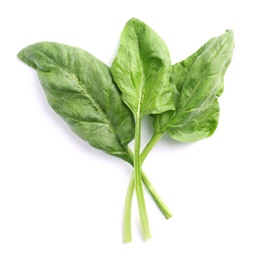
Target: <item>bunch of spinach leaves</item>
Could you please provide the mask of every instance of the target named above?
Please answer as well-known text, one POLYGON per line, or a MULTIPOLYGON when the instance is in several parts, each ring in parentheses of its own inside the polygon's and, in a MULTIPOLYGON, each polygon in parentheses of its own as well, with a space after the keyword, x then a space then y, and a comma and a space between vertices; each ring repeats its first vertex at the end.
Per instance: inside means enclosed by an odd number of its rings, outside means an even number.
POLYGON ((50 106, 63 118, 77 135, 94 147, 114 156, 118 157, 131 164, 134 169, 128 188, 125 202, 123 236, 124 241, 129 243, 132 239, 131 230, 131 209, 133 192, 136 191, 142 233, 145 240, 151 237, 142 184, 143 182, 166 218, 170 218, 172 213, 160 197, 154 188, 142 169, 142 164, 151 150, 161 137, 166 133, 172 138, 181 142, 193 142, 212 135, 218 125, 219 111, 218 97, 222 94, 226 69, 231 62, 234 45, 233 33, 230 29, 218 37, 211 39, 193 54, 181 62, 172 65, 168 48, 162 39, 148 26, 134 17, 127 22, 121 35, 118 53, 110 68, 102 62, 84 50, 66 45, 52 42, 42 42, 31 45, 21 50, 17 55, 21 60, 36 70, 50 106), (153 117, 153 123, 154 133, 145 148, 141 152, 141 122, 144 117, 149 115, 153 117), (127 146, 134 139, 134 152, 127 146))

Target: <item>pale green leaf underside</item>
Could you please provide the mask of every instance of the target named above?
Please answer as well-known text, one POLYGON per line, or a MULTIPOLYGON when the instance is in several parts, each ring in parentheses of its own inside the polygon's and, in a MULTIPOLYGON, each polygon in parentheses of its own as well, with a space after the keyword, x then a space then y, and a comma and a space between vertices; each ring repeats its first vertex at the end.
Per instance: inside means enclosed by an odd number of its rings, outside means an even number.
POLYGON ((174 109, 174 105, 172 102, 172 88, 169 80, 171 73, 171 64, 169 52, 167 47, 161 38, 148 26, 142 22, 134 18, 127 22, 123 30, 120 40, 120 45, 117 56, 112 65, 111 71, 114 79, 122 93, 122 100, 126 103, 133 113, 134 115, 139 114, 140 118, 146 115, 151 114, 161 113, 165 111, 174 109))
POLYGON ((189 142, 198 140, 209 136, 213 134, 217 126, 219 114, 219 108, 216 99, 222 93, 224 85, 224 76, 227 68, 231 61, 234 46, 233 31, 227 31, 226 33, 218 37, 211 39, 196 52, 182 62, 173 65, 172 70, 171 82, 175 85, 174 90, 174 103, 177 111, 172 112, 167 112, 155 116, 154 121, 154 126, 157 132, 167 132, 172 138, 182 142, 189 142))
POLYGON ((30 66, 37 70, 40 81, 43 87, 50 106, 65 120, 73 131, 80 137, 94 147, 102 150, 110 154, 121 158, 127 161, 131 161, 128 154, 126 146, 134 138, 134 120, 131 112, 122 101, 120 93, 113 81, 111 76, 109 67, 84 50, 59 43, 41 42, 24 48, 18 55, 19 58, 30 66))

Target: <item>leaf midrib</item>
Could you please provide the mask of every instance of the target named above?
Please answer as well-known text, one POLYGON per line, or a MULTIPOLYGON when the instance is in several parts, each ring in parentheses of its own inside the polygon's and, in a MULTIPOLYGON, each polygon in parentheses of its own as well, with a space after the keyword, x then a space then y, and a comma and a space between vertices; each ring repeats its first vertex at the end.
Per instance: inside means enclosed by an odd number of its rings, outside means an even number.
MULTIPOLYGON (((78 86, 81 90, 82 91, 82 95, 91 101, 91 103, 100 113, 105 120, 105 122, 114 134, 116 138, 123 148, 127 151, 126 147, 122 144, 118 137, 114 128, 111 124, 109 120, 107 119, 108 115, 104 112, 100 106, 98 106, 92 97, 88 95, 88 94, 83 86, 81 86, 80 81, 79 81, 64 68, 61 66, 59 64, 46 54, 41 51, 36 49, 31 46, 31 47, 33 50, 42 54, 52 61, 55 65, 59 68, 73 80, 75 81, 78 86)), ((68 53, 67 50, 66 52, 68 53)), ((59 91, 58 89, 57 91, 59 91)), ((65 90, 64 92, 66 92, 65 90)))
MULTIPOLYGON (((229 37, 228 37, 216 54, 212 57, 205 67, 203 72, 202 75, 203 75, 200 79, 193 91, 193 93, 195 92, 201 82, 205 77, 204 75, 206 70, 207 70, 209 66, 219 53, 224 47, 226 42, 229 40, 229 37)), ((170 125, 170 127, 174 127, 174 123, 173 126, 171 123, 177 118, 180 111, 184 110, 186 106, 190 100, 193 96, 194 95, 191 95, 186 102, 182 107, 181 109, 176 111, 176 113, 172 119, 171 119, 169 123, 164 126, 163 129, 163 131, 165 131, 164 129, 167 129, 170 125)), ((189 74, 192 68, 196 62, 198 58, 202 56, 209 48, 210 47, 215 44, 218 39, 216 38, 214 42, 210 45, 194 60, 192 65, 188 73, 189 74)), ((186 82, 187 78, 187 76, 186 75, 186 79, 182 86, 183 87, 186 82)), ((206 108, 204 107, 205 108, 199 109, 203 110, 206 108)), ((203 104, 205 103, 204 101, 203 104)), ((218 74, 220 74, 219 72, 218 74)), ((178 124, 177 126, 179 126, 178 124)))
MULTIPOLYGON (((196 85, 194 89, 193 88, 193 93, 196 91, 202 80, 206 78, 205 75, 204 75, 207 70, 209 66, 217 56, 224 47, 226 43, 229 39, 228 37, 227 40, 223 43, 221 47, 216 53, 208 62, 204 68, 202 75, 202 76, 199 81, 196 85)), ((193 94, 192 93, 180 110, 179 111, 178 109, 176 114, 181 110, 182 110, 186 107, 190 100, 193 96, 193 94)), ((191 69, 192 71, 192 68, 196 62, 198 58, 202 56, 209 48, 209 46, 202 54, 197 57, 197 58, 193 63, 189 72, 190 73, 191 69)), ((220 40, 217 37, 214 42, 213 42, 211 46, 214 45, 215 45, 216 41, 220 40)), ((183 85, 184 86, 186 82, 188 77, 186 77, 186 79, 183 85)), ((219 72, 218 74, 220 74, 219 72)), ((214 89, 215 91, 215 88, 214 89)))
MULTIPOLYGON (((143 88, 145 84, 143 81, 143 73, 144 69, 143 62, 141 58, 141 56, 140 45, 137 31, 135 22, 133 21, 134 28, 136 37, 136 40, 138 48, 138 55, 140 62, 141 67, 140 69, 141 73, 140 78, 140 85, 137 90, 138 100, 137 108, 135 116, 135 119, 138 121, 140 119, 141 115, 141 110, 142 94, 143 88)), ((133 78, 131 72, 131 79, 133 78)), ((132 81, 135 86, 133 79, 132 81)))

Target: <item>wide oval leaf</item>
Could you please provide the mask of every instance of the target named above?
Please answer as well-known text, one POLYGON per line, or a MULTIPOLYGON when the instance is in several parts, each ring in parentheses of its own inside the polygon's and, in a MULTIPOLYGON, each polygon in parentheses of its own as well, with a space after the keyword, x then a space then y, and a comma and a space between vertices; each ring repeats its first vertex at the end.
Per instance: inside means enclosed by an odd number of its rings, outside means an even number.
POLYGON ((119 157, 127 161, 131 162, 126 146, 134 138, 134 120, 131 112, 126 105, 122 102, 120 93, 111 76, 109 67, 84 50, 66 45, 52 42, 41 42, 29 46, 23 49, 18 55, 21 60, 37 70, 40 81, 43 87, 50 106, 65 120, 73 131, 80 137, 94 147, 102 150, 109 154, 119 157))
POLYGON ((167 132, 172 138, 182 142, 189 142, 198 140, 209 136, 213 134, 218 124, 219 108, 216 98, 221 95, 224 85, 224 76, 228 66, 231 62, 234 45, 234 36, 232 31, 230 30, 220 36, 210 40, 191 56, 179 63, 173 65, 172 70, 171 82, 174 84, 174 99, 172 100, 176 108, 174 112, 168 111, 154 117, 154 126, 156 132, 167 132))
POLYGON ((120 45, 117 56, 112 65, 111 70, 114 79, 122 93, 122 100, 126 103, 133 113, 141 118, 146 115, 151 114, 161 113, 167 110, 174 109, 174 105, 171 100, 173 92, 169 81, 171 74, 171 63, 168 48, 161 38, 147 25, 136 18, 133 18, 128 21, 124 28, 120 38, 120 45))

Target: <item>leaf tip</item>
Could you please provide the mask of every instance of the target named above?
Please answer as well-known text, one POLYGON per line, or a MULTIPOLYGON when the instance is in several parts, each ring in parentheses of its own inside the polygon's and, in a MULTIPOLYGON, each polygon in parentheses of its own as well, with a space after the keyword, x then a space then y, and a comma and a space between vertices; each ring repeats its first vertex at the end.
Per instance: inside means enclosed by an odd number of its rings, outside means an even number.
POLYGON ((225 31, 233 34, 233 30, 229 29, 225 29, 227 30, 225 31))
POLYGON ((127 24, 139 25, 143 25, 147 26, 144 22, 135 17, 133 17, 127 21, 127 24))
POLYGON ((233 30, 229 29, 227 29, 226 32, 226 34, 232 38, 234 38, 234 34, 233 30))
POLYGON ((17 56, 22 62, 25 58, 24 53, 23 49, 24 50, 23 48, 22 50, 18 52, 17 56))
POLYGON ((135 17, 132 17, 132 18, 127 21, 130 22, 141 21, 135 17))
POLYGON ((26 64, 34 69, 36 69, 36 65, 35 64, 30 57, 30 46, 23 48, 22 50, 18 52, 17 56, 22 62, 26 63, 26 64))

